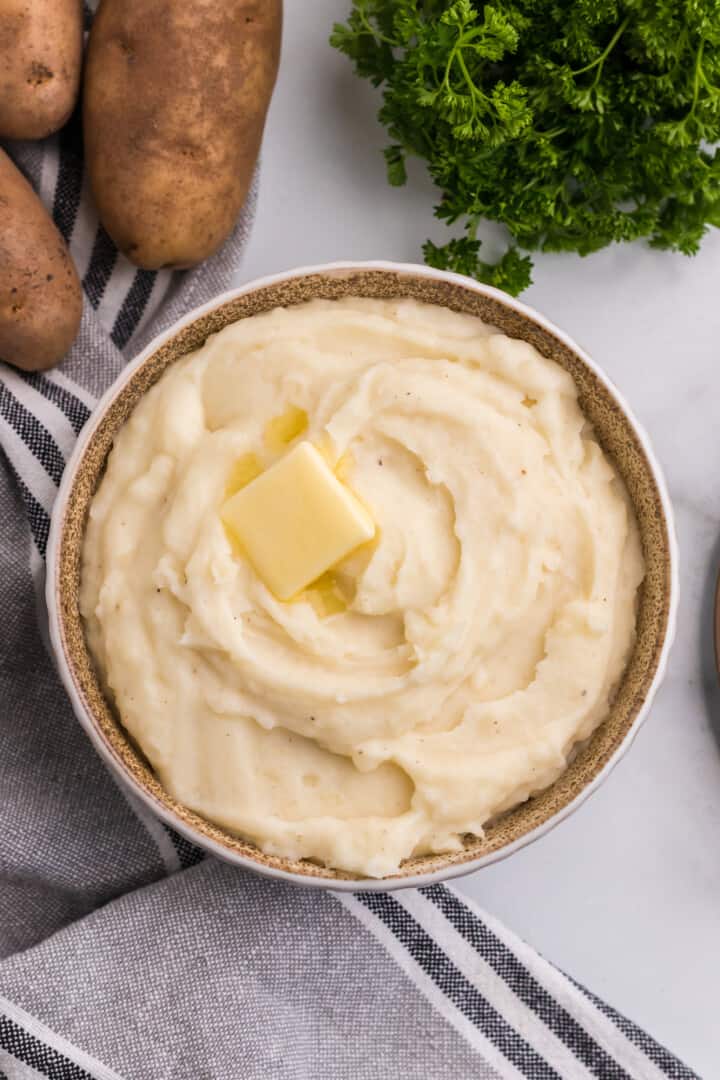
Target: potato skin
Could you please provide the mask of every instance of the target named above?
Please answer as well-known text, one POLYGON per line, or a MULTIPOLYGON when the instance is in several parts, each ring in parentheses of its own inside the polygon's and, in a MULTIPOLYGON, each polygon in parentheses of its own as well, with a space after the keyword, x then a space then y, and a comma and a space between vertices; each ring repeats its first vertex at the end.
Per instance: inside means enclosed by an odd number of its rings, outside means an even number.
POLYGON ((83 35, 82 0, 0 0, 0 137, 15 139, 40 139, 59 129, 69 117, 77 98, 80 81, 83 35))
POLYGON ((247 194, 260 145, 279 60, 283 0, 137 0, 102 0, 91 30, 85 67, 83 112, 86 166, 102 223, 120 250, 135 264, 146 269, 191 267, 214 253, 230 233, 247 194))
POLYGON ((0 149, 0 359, 27 371, 46 369, 61 359, 70 348, 78 332, 82 311, 82 291, 75 268, 64 240, 30 185, 4 152, 0 149))

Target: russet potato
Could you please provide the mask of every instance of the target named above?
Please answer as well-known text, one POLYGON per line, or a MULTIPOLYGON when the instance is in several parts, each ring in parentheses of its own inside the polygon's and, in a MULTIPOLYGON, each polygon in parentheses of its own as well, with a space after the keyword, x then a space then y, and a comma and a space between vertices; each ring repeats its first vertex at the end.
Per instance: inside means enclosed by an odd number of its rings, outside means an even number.
POLYGON ((0 0, 0 137, 15 139, 40 139, 59 129, 70 115, 78 95, 82 55, 82 0, 0 0))
POLYGON ((0 149, 0 359, 28 371, 48 368, 61 359, 71 346, 77 334, 82 312, 82 292, 76 271, 63 238, 29 183, 4 152, 0 149))
POLYGON ((135 264, 146 269, 191 267, 214 253, 230 233, 247 194, 255 166, 279 60, 282 13, 282 0, 154 0, 102 0, 90 33, 85 68, 83 114, 86 164, 100 219, 119 249, 135 264))

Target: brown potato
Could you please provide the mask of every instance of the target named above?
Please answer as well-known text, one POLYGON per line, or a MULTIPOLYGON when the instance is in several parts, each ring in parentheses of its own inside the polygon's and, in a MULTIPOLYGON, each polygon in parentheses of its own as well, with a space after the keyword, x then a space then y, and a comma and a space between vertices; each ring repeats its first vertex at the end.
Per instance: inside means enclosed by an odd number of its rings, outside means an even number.
POLYGON ((145 0, 102 0, 91 30, 84 81, 84 126, 86 163, 100 218, 118 248, 137 265, 151 270, 165 266, 183 268, 197 264, 216 251, 230 233, 247 194, 258 152, 278 66, 283 0, 156 0, 150 7, 145 0))
POLYGON ((0 137, 16 139, 40 139, 59 129, 70 115, 78 95, 82 53, 82 0, 0 0, 0 137))
POLYGON ((82 291, 75 268, 64 240, 30 185, 4 152, 0 149, 0 359, 28 371, 48 368, 61 359, 71 346, 77 334, 82 312, 82 291))

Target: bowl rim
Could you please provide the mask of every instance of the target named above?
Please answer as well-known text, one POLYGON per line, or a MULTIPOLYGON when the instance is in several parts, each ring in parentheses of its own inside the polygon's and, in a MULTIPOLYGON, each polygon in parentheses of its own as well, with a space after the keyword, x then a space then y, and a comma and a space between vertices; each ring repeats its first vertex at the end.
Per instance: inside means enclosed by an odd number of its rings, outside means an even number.
POLYGON ((469 874, 508 857, 549 832, 578 809, 598 789, 631 746, 647 716, 667 670, 668 658, 676 634, 679 597, 679 557, 673 510, 663 472, 648 435, 621 392, 605 372, 574 339, 537 310, 498 289, 459 274, 415 264, 380 260, 364 261, 344 260, 303 266, 254 279, 218 295, 191 310, 153 338, 124 368, 98 400, 66 463, 53 508, 46 557, 46 599, 50 640, 58 673, 75 714, 103 761, 124 787, 129 789, 154 815, 200 848, 242 868, 300 886, 341 891, 386 891, 422 887, 469 874), (574 353, 605 387, 634 431, 645 455, 656 486, 667 536, 669 568, 667 622, 655 672, 643 702, 621 742, 596 775, 567 803, 545 821, 499 849, 423 873, 391 878, 331 878, 308 876, 258 862, 198 832, 161 803, 128 772, 105 739, 80 693, 68 662, 60 603, 59 559, 67 503, 86 448, 111 403, 149 357, 191 323, 233 300, 261 289, 305 277, 374 271, 444 281, 491 298, 544 329, 574 353))

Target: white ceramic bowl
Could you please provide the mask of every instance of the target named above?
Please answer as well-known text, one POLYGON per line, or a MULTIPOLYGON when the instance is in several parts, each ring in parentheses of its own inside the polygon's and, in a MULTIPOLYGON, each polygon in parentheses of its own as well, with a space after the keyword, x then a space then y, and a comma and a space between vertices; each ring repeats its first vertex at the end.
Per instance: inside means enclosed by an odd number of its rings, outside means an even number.
POLYGON ((190 312, 146 347, 105 393, 82 432, 64 474, 54 509, 47 555, 47 600, 51 639, 59 672, 77 717, 108 766, 155 815, 202 848, 237 865, 299 884, 346 889, 382 890, 423 885, 466 874, 503 858, 544 834, 580 806, 601 783, 629 746, 646 716, 664 673, 675 629, 678 591, 677 553, 672 510, 662 472, 644 432, 621 395, 598 366, 570 338, 541 315, 504 293, 465 278, 420 266, 376 262, 338 263, 301 269, 258 280, 224 294, 190 312), (80 555, 86 513, 115 434, 143 393, 175 359, 200 345, 209 334, 236 320, 276 306, 297 303, 318 296, 333 298, 344 295, 410 296, 477 314, 512 336, 528 340, 571 372, 578 386, 580 404, 624 480, 637 514, 648 572, 640 597, 637 643, 609 715, 554 784, 490 825, 483 839, 471 838, 462 852, 409 859, 396 875, 382 879, 364 879, 309 863, 269 856, 176 803, 163 789, 104 698, 87 649, 78 606, 80 555))

